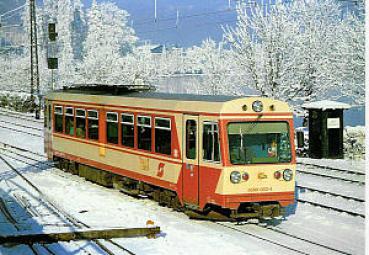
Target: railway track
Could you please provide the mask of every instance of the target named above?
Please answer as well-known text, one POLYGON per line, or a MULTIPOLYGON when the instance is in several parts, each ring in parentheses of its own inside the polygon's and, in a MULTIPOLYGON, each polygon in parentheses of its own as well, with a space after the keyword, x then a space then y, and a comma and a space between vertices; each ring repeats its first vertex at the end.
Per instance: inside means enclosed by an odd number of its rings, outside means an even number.
POLYGON ((34 133, 28 132, 27 131, 14 128, 3 125, 0 125, 0 128, 6 129, 16 132, 20 133, 24 133, 32 136, 39 137, 43 138, 44 136, 41 134, 34 133))
POLYGON ((43 132, 44 129, 41 127, 28 126, 20 123, 17 123, 9 121, 4 120, 0 120, 0 123, 10 124, 15 126, 25 128, 34 130, 38 131, 43 132))
POLYGON ((358 217, 356 216, 360 217, 365 218, 365 214, 364 213, 360 213, 347 210, 333 206, 330 206, 319 202, 311 201, 299 198, 300 199, 297 199, 298 202, 303 203, 309 204, 315 206, 320 207, 334 211, 342 213, 346 213, 353 216, 358 217))
POLYGON ((336 197, 340 197, 344 198, 348 200, 352 200, 357 202, 361 202, 364 203, 365 201, 366 200, 361 198, 349 196, 334 192, 328 191, 323 190, 309 187, 305 186, 297 185, 296 187, 300 189, 301 190, 307 190, 313 192, 318 192, 324 194, 331 195, 336 197))
POLYGON ((354 179, 340 176, 329 174, 324 174, 316 172, 303 170, 299 169, 297 169, 296 172, 312 175, 328 178, 344 181, 349 182, 356 183, 361 185, 365 185, 365 181, 361 180, 354 179))
MULTIPOLYGON (((6 165, 29 185, 31 186, 33 190, 37 192, 42 199, 46 206, 51 209, 57 214, 68 220, 68 221, 72 226, 80 229, 85 228, 90 229, 91 227, 75 218, 73 216, 66 212, 61 208, 54 202, 49 198, 39 189, 26 177, 11 164, 2 156, 0 154, 0 160, 4 162, 6 165)), ((11 216, 10 212, 6 208, 5 202, 1 203, 0 201, 0 209, 8 220, 11 223, 15 226, 19 225, 18 224, 15 218, 11 216)), ((109 240, 104 240, 107 242, 128 254, 134 255, 135 253, 129 250, 118 243, 112 240, 108 239, 109 240)), ((114 254, 102 241, 98 240, 92 241, 102 250, 107 254, 114 255, 114 254)), ((45 245, 41 246, 51 254, 55 254, 45 245)), ((38 254, 35 248, 30 245, 30 249, 36 254, 38 254)), ((17 155, 19 156, 22 154, 18 153, 17 155)), ((30 165, 30 163, 26 163, 26 161, 23 162, 30 165)), ((20 228, 14 227, 18 230, 20 228)))
MULTIPOLYGON (((41 164, 47 167, 54 167, 53 163, 45 161, 45 157, 43 155, 21 148, 7 144, 1 143, 0 144, 4 146, 0 149, 5 150, 14 155, 5 155, 8 157, 26 164, 30 165, 29 161, 33 161, 35 163, 41 164), (39 157, 39 159, 36 159, 31 156, 19 153, 19 151, 30 154, 39 157), (14 149, 18 151, 11 150, 9 149, 14 149)), ((303 203, 309 204, 314 206, 318 206, 326 209, 338 212, 343 212, 353 216, 365 217, 366 216, 362 213, 355 212, 336 207, 327 205, 326 204, 314 201, 310 201, 305 199, 300 199, 299 197, 298 202, 303 203)), ((296 188, 308 190, 314 192, 318 192, 322 194, 333 195, 331 196, 346 198, 344 199, 356 201, 362 203, 366 200, 358 198, 344 195, 337 193, 317 189, 299 185, 296 188)), ((65 177, 64 174, 60 176, 65 177)))
POLYGON ((43 118, 37 119, 34 118, 34 117, 27 114, 13 111, 4 109, 5 108, 0 108, 0 116, 16 117, 16 118, 26 120, 32 122, 39 123, 43 123, 43 118))
POLYGON ((254 237, 256 239, 261 240, 265 242, 270 243, 283 248, 287 250, 306 255, 315 254, 327 254, 327 252, 333 252, 339 254, 352 255, 345 251, 339 250, 333 247, 315 242, 299 236, 285 232, 274 227, 265 226, 253 224, 240 224, 220 222, 215 223, 224 227, 243 234, 254 237), (259 234, 261 229, 268 231, 263 231, 263 235, 259 234), (280 235, 280 237, 276 238, 276 235, 280 235))
POLYGON ((363 172, 352 170, 344 169, 340 168, 336 168, 328 166, 311 163, 299 162, 295 163, 298 165, 310 166, 320 168, 327 169, 335 171, 340 172, 351 174, 362 176, 365 176, 365 173, 363 172))

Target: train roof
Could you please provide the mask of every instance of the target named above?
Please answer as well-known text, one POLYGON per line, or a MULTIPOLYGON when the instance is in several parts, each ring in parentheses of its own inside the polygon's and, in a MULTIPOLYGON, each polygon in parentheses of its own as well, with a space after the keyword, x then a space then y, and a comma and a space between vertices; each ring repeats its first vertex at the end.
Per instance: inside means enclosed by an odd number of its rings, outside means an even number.
POLYGON ((63 93, 85 95, 95 95, 106 96, 125 97, 136 98, 159 99, 165 100, 188 101, 194 101, 217 102, 225 102, 240 98, 253 96, 256 97, 257 95, 236 96, 216 95, 210 95, 188 94, 178 94, 157 92, 153 91, 131 92, 119 94, 116 94, 112 92, 91 91, 75 90, 57 90, 52 93, 63 93))
POLYGON ((127 91, 115 89, 108 90, 82 89, 74 88, 76 89, 67 89, 57 90, 48 94, 45 99, 59 101, 63 104, 68 104, 68 102, 100 106, 105 105, 120 107, 126 107, 134 109, 144 109, 159 111, 168 111, 196 113, 214 113, 218 114, 227 113, 234 113, 238 114, 251 113, 255 113, 252 109, 252 103, 256 100, 262 101, 264 105, 264 112, 275 112, 292 113, 287 103, 277 100, 269 98, 252 95, 244 96, 206 95, 182 94, 175 94, 155 92, 149 89, 142 91, 127 91))

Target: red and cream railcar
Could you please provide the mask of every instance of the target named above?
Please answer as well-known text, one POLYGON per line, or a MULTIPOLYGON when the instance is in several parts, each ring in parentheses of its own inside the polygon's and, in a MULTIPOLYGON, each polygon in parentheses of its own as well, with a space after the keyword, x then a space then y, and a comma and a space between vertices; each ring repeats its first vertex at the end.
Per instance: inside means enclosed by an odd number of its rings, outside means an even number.
POLYGON ((126 191, 147 194, 156 200, 173 207, 190 209, 188 214, 211 218, 212 213, 218 212, 231 218, 271 217, 280 215, 283 207, 294 203, 295 178, 295 165, 293 115, 287 103, 263 97, 236 97, 163 94, 154 92, 117 93, 86 91, 79 91, 75 89, 68 89, 50 93, 45 100, 45 149, 49 158, 73 166, 74 170, 81 175, 88 176, 89 171, 94 172, 99 171, 106 174, 102 178, 109 179, 112 175, 112 183, 120 182, 120 187, 126 191))

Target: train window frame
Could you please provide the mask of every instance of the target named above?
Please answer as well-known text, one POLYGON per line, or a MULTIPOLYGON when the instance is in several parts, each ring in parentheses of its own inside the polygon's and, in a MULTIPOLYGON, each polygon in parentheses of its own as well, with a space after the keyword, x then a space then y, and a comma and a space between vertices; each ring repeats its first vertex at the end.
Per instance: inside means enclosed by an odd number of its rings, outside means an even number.
MULTIPOLYGON (((291 137, 291 127, 290 122, 285 120, 273 121, 267 120, 269 121, 260 121, 260 123, 275 123, 273 122, 285 123, 287 126, 287 132, 289 140, 290 146, 291 159, 287 162, 279 163, 281 162, 275 163, 277 162, 263 162, 265 163, 259 162, 255 162, 248 164, 236 164, 232 163, 231 158, 231 156, 229 150, 229 142, 228 131, 228 127, 230 124, 239 123, 243 121, 230 121, 226 123, 226 133, 227 131, 226 138, 226 144, 228 152, 228 157, 229 163, 233 166, 240 166, 257 165, 261 165, 265 164, 269 165, 274 164, 288 164, 293 163, 294 157, 295 157, 293 151, 293 142, 295 141, 291 141, 292 137, 294 137, 294 133, 291 137)), ((254 121, 246 121, 249 122, 256 122, 254 121)))
POLYGON ((87 118, 90 119, 98 120, 99 119, 99 115, 98 110, 92 110, 88 109, 87 112, 87 118), (91 112, 96 112, 96 116, 98 117, 95 117, 89 116, 90 111, 91 112))
POLYGON ((54 114, 61 115, 63 115, 63 106, 55 105, 54 106, 54 114), (61 108, 61 111, 60 112, 56 111, 57 108, 61 108))
POLYGON ((203 121, 202 126, 202 140, 201 138, 202 146, 202 161, 205 162, 209 163, 220 164, 222 161, 221 153, 221 149, 220 144, 221 144, 220 139, 219 127, 219 123, 215 121, 203 121), (211 131, 213 139, 213 147, 212 152, 211 159, 206 159, 204 153, 204 129, 206 125, 211 125, 211 131), (218 140, 217 138, 218 146, 219 160, 214 160, 215 153, 214 140, 215 142, 214 135, 216 132, 218 135, 218 140), (215 130, 215 127, 217 127, 217 130, 215 130))
POLYGON ((75 114, 74 107, 70 106, 66 106, 64 109, 64 123, 65 121, 64 125, 65 131, 64 129, 64 134, 71 136, 74 136, 76 132, 75 131, 75 114), (72 135, 69 131, 67 134, 67 125, 66 118, 68 117, 73 117, 73 133, 72 135), (71 113, 68 112, 68 110, 71 110, 71 113))
POLYGON ((74 107, 67 106, 69 107, 65 107, 64 115, 67 116, 74 116, 74 107), (71 108, 72 112, 73 113, 68 113, 67 110, 70 110, 71 108))
POLYGON ((48 128, 50 131, 52 124, 52 108, 50 103, 49 102, 47 106, 48 110, 48 128))
POLYGON ((151 116, 145 115, 137 115, 137 123, 136 121, 137 129, 137 149, 145 151, 152 152, 153 139, 152 130, 152 120, 151 116), (148 149, 142 148, 140 148, 140 134, 139 130, 141 127, 146 128, 150 128, 150 145, 148 149), (140 123, 140 118, 144 118, 149 119, 149 124, 144 123, 140 123))
POLYGON ((78 138, 85 139, 87 137, 86 134, 86 110, 82 108, 76 108, 75 110, 76 126, 76 137, 78 138), (84 119, 84 134, 83 136, 79 136, 77 130, 78 132, 78 119, 84 119), (83 115, 79 115, 78 111, 82 111, 83 113, 83 115))
POLYGON ((99 139, 99 111, 95 109, 87 109, 87 134, 86 138, 92 140, 98 141, 99 139), (91 127, 90 126, 90 120, 97 120, 97 138, 91 138, 91 133, 93 132, 90 132, 91 127), (96 113, 96 117, 94 116, 89 116, 89 113, 93 113, 92 112, 96 113))
POLYGON ((53 131, 57 133, 64 133, 64 110, 63 108, 65 107, 58 105, 54 105, 53 109, 54 111, 54 126, 53 131), (55 115, 61 116, 61 122, 62 126, 61 131, 57 131, 56 128, 57 124, 57 120, 55 115), (57 109, 60 109, 60 111, 57 111, 57 109))
MULTIPOLYGON (((154 133, 155 140, 154 138, 155 147, 154 145, 155 152, 163 155, 167 155, 171 156, 172 154, 172 144, 171 146, 172 140, 172 121, 170 117, 154 117, 154 126, 155 134, 154 133), (169 131, 169 140, 170 144, 169 146, 170 150, 169 153, 164 152, 157 149, 157 142, 159 139, 158 140, 156 136, 157 134, 157 129, 160 130, 169 131), (161 120, 168 121, 169 125, 170 126, 163 126, 157 125, 157 120, 161 120)), ((166 139, 160 139, 166 141, 168 140, 166 139)))
POLYGON ((155 119, 155 128, 160 129, 167 130, 171 130, 171 118, 169 117, 157 117, 153 118, 155 119), (169 121, 169 127, 165 127, 159 126, 156 124, 156 120, 162 120, 169 121))
POLYGON ((150 127, 151 129, 152 125, 151 120, 151 116, 143 115, 137 115, 137 126, 150 127), (139 122, 140 117, 141 118, 146 118, 150 120, 150 124, 144 124, 143 122, 143 124, 139 122))
POLYGON ((106 123, 112 123, 116 123, 117 136, 116 137, 116 142, 110 142, 108 138, 109 133, 108 132, 108 124, 106 126, 106 142, 109 144, 118 145, 119 143, 119 116, 118 112, 109 112, 111 111, 107 112, 106 111, 105 118, 106 123), (112 120, 108 119, 108 116, 109 114, 114 115, 116 116, 116 120, 112 120))
POLYGON ((122 146, 129 148, 134 148, 135 146, 135 117, 133 113, 129 113, 121 112, 120 115, 121 137, 120 142, 122 146), (124 128, 123 130, 123 125, 133 126, 133 143, 131 144, 130 145, 123 141, 123 140, 125 137, 123 134, 124 128), (129 122, 123 120, 124 118, 122 117, 130 117, 133 119, 129 122))
POLYGON ((186 131, 185 140, 186 158, 190 160, 196 160, 198 156, 197 154, 198 146, 197 147, 198 138, 197 134, 198 130, 198 121, 197 121, 193 119, 187 119, 185 123, 185 133, 186 131), (188 124, 191 122, 193 122, 195 129, 194 135, 189 133, 189 128, 187 127, 191 126, 188 124), (194 138, 194 147, 192 148, 190 146, 191 137, 194 138), (194 150, 194 154, 192 157, 190 153, 191 149, 195 149, 194 150))

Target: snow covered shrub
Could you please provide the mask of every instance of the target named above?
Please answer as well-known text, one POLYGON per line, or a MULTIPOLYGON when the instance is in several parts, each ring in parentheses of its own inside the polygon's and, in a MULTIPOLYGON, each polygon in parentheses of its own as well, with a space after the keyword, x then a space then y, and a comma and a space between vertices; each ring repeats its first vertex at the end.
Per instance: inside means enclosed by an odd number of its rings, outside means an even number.
POLYGON ((28 95, 24 93, 12 93, 6 92, 8 93, 4 93, 0 94, 0 106, 6 108, 17 111, 22 112, 30 112, 32 108, 32 105, 30 95, 28 95))
POLYGON ((343 147, 344 145, 344 154, 346 158, 355 159, 364 159, 365 157, 365 127, 363 126, 358 126, 354 127, 346 126, 344 130, 344 142, 343 147))

